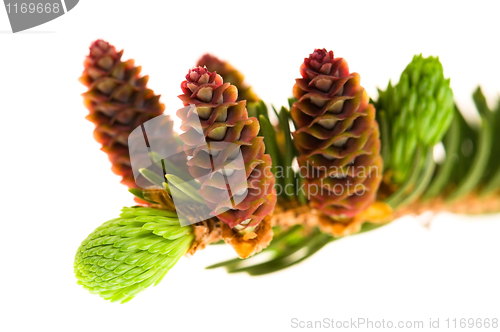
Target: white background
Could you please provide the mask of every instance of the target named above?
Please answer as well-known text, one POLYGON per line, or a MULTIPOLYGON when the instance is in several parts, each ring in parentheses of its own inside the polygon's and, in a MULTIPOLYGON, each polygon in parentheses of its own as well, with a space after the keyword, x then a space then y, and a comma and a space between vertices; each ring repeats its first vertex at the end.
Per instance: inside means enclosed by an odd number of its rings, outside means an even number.
POLYGON ((467 217, 448 214, 437 216, 429 229, 421 227, 422 220, 407 216, 382 229, 333 243, 302 264, 269 276, 228 275, 222 270, 205 271, 204 266, 235 255, 228 246, 212 247, 180 261, 159 286, 149 289, 126 305, 111 304, 80 288, 73 275, 73 257, 81 241, 96 227, 119 214, 121 207, 134 204, 131 196, 110 171, 109 161, 92 137, 93 125, 84 119, 86 112, 80 94, 86 90, 77 80, 83 68, 82 63, 92 41, 100 37, 125 50, 124 59, 133 58, 150 77, 150 87, 160 93, 170 115, 181 107, 179 86, 188 69, 207 50, 229 61, 243 72, 259 96, 269 103, 286 104, 303 58, 317 48, 328 48, 347 60, 351 70, 360 73, 363 87, 375 98, 377 87, 385 87, 389 79, 396 79, 415 53, 440 56, 447 77, 451 77, 457 103, 473 117, 472 91, 480 83, 491 103, 500 91, 499 2, 375 1, 230 2, 204 1, 83 1, 63 17, 25 32, 12 35, 4 8, 0 8, 0 53, 1 181, 0 278, 0 331, 289 331, 292 318, 304 320, 367 318, 374 320, 425 320, 441 318, 441 328, 446 318, 500 318, 499 216, 467 217))

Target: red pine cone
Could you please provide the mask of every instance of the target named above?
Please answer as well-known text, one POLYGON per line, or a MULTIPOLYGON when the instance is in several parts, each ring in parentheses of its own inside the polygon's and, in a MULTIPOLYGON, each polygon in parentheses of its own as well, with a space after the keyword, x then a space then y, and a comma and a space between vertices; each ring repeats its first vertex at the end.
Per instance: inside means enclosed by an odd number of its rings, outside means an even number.
MULTIPOLYGON (((273 211, 276 201, 274 186, 275 179, 271 171, 271 159, 268 154, 264 154, 265 148, 262 137, 257 136, 260 127, 257 118, 248 118, 245 100, 237 102, 238 92, 237 88, 229 83, 223 83, 221 76, 202 67, 198 67, 190 70, 181 86, 184 94, 179 96, 185 106, 192 105, 196 107, 180 109, 177 114, 182 121, 181 129, 186 132, 179 136, 184 143, 184 149, 191 158, 188 163, 191 175, 195 178, 205 177, 199 192, 209 207, 214 210, 210 212, 232 228, 237 226, 237 230, 258 225, 264 217, 273 211), (240 149, 245 169, 243 183, 239 181, 237 187, 232 186, 232 191, 219 171, 230 163, 236 156, 240 149), (242 201, 233 206, 232 202, 238 202, 238 195, 247 194, 242 201), (226 212, 219 213, 223 208, 230 208, 226 212), (221 146, 228 143, 235 143, 225 147, 221 146), (201 129, 194 129, 201 124, 201 129), (226 198, 229 190, 230 199, 226 198)), ((238 171, 230 174, 226 173, 228 179, 238 171)))
POLYGON ((87 87, 89 91, 83 94, 84 102, 90 113, 86 118, 95 124, 94 137, 102 146, 101 150, 107 153, 114 173, 123 177, 121 183, 131 188, 136 187, 136 185, 131 167, 128 146, 128 135, 136 128, 145 122, 163 113, 165 106, 159 100, 160 96, 154 94, 153 90, 147 88, 148 76, 140 76, 141 67, 136 67, 133 60, 121 61, 123 51, 117 52, 114 46, 102 40, 97 40, 90 45, 90 52, 84 63, 84 71, 79 81, 87 87))
POLYGON ((293 133, 295 145, 300 154, 298 161, 302 174, 305 179, 311 206, 338 221, 347 221, 370 206, 375 201, 382 174, 382 159, 380 155, 379 127, 375 119, 375 109, 363 87, 360 86, 360 76, 356 73, 349 73, 347 62, 341 58, 334 58, 333 52, 317 48, 302 64, 300 70, 302 78, 296 80, 293 92, 298 101, 293 104, 291 115, 298 129, 293 133))

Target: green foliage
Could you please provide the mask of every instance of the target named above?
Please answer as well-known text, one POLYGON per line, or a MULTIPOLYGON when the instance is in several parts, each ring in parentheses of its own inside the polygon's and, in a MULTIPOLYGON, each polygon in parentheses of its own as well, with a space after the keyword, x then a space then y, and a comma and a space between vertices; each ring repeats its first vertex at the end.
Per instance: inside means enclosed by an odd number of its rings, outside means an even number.
POLYGON ((449 183, 452 177, 453 170, 458 159, 457 154, 459 153, 460 145, 460 120, 462 116, 456 107, 455 110, 455 115, 451 125, 443 140, 443 144, 445 151, 445 159, 441 166, 438 167, 430 184, 422 198, 424 201, 435 197, 441 194, 449 183))
POLYGON ((428 189, 423 198, 430 199, 438 196, 445 197, 448 202, 454 201, 473 193, 481 195, 489 195, 497 193, 500 188, 500 145, 495 143, 495 133, 500 131, 500 100, 495 111, 490 110, 479 86, 472 96, 481 119, 479 125, 472 125, 465 119, 459 110, 455 106, 455 116, 452 124, 444 139, 445 159, 442 164, 437 170, 428 189))
MULTIPOLYGON (((493 134, 492 139, 493 143, 491 147, 490 157, 486 171, 486 174, 484 187, 480 193, 484 195, 488 195, 496 192, 500 187, 500 144, 495 144, 495 137, 493 134)), ((492 133, 500 133, 500 98, 497 102, 497 106, 491 116, 492 120, 492 133)))
MULTIPOLYGON (((408 178, 414 156, 418 146, 424 149, 431 147, 440 142, 447 131, 453 119, 454 109, 453 95, 449 79, 444 78, 442 66, 438 58, 431 57, 425 58, 419 55, 414 57, 412 61, 403 72, 398 83, 394 87, 390 81, 385 91, 379 90, 379 98, 376 103, 377 112, 384 117, 380 122, 386 123, 387 128, 381 128, 388 131, 387 138, 382 137, 383 141, 386 168, 392 172, 392 181, 400 185, 408 178)), ((420 167, 424 167, 423 163, 420 167)))
POLYGON ((292 169, 292 162, 297 156, 297 152, 293 143, 290 126, 292 120, 289 110, 283 106, 279 112, 273 105, 272 109, 278 121, 277 125, 273 125, 269 117, 269 112, 267 106, 263 101, 248 104, 248 113, 250 117, 258 117, 260 125, 259 136, 263 136, 266 148, 266 152, 270 155, 273 163, 271 170, 275 176, 277 191, 281 199, 297 199, 300 204, 305 204, 306 202, 303 192, 298 190, 302 184, 300 176, 292 169), (278 143, 278 136, 283 138, 281 144, 278 143))
MULTIPOLYGON (((292 138, 290 127, 290 123, 291 119, 290 112, 283 106, 277 114, 281 131, 284 137, 284 148, 282 158, 282 167, 284 168, 283 175, 283 188, 294 188, 295 182, 295 174, 292 170, 292 163, 297 154, 296 150, 293 143, 292 138)), ((294 190, 292 193, 286 192, 284 193, 290 197, 294 197, 296 193, 294 190)))
MULTIPOLYGON (((224 267, 228 273, 234 273, 245 272, 251 275, 263 275, 279 271, 297 264, 309 258, 329 243, 340 239, 321 232, 317 227, 312 230, 304 228, 302 225, 295 225, 287 229, 275 228, 275 237, 269 247, 265 249, 257 255, 244 260, 237 258, 215 264, 207 267, 209 269, 224 267)), ((380 227, 380 224, 365 223, 358 234, 370 231, 380 227)))
POLYGON ((170 191, 175 191, 171 194, 175 194, 175 197, 181 199, 189 201, 196 202, 200 204, 205 204, 205 202, 201 196, 198 192, 199 187, 193 187, 193 185, 197 185, 197 182, 192 181, 189 183, 184 181, 178 177, 172 174, 168 174, 165 176, 168 182, 170 191))
POLYGON ((417 148, 411 169, 408 177, 398 190, 391 195, 386 201, 394 210, 410 204, 412 203, 420 197, 426 189, 432 177, 435 167, 435 163, 433 157, 432 148, 428 148, 424 152, 421 148, 417 148), (424 163, 424 167, 420 166, 424 163))
POLYGON ((493 131, 493 114, 488 107, 484 95, 479 87, 474 93, 473 98, 482 120, 481 123, 481 129, 478 136, 478 139, 472 163, 464 177, 460 178, 454 191, 450 194, 448 198, 450 201, 458 199, 464 196, 474 190, 479 185, 481 180, 484 176, 487 169, 492 145, 493 131))
POLYGON ((74 271, 79 284, 92 293, 98 294, 105 299, 113 302, 120 301, 124 303, 130 300, 136 295, 150 286, 158 284, 166 274, 188 250, 194 238, 191 226, 181 227, 175 212, 139 207, 133 208, 123 208, 120 217, 108 221, 91 233, 82 243, 77 252, 74 263, 74 271))
POLYGON ((279 149, 275 135, 275 131, 268 118, 261 114, 258 119, 260 124, 261 129, 260 130, 263 134, 266 151, 270 156, 272 161, 271 171, 275 175, 276 181, 276 186, 282 186, 282 177, 277 174, 278 170, 281 165, 281 157, 279 149))
POLYGON ((152 201, 145 198, 142 189, 134 188, 130 188, 128 191, 134 195, 136 197, 142 200, 150 203, 157 204, 157 202, 152 201))

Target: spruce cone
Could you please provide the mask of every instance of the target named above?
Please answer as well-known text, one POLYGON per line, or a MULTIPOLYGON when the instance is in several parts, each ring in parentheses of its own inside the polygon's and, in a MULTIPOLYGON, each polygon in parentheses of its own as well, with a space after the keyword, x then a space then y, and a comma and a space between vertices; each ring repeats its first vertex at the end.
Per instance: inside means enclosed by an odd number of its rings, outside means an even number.
POLYGON ((207 53, 200 58, 197 63, 197 66, 205 67, 209 70, 213 72, 217 72, 221 76, 225 82, 230 83, 236 87, 238 91, 238 100, 246 100, 247 103, 256 102, 260 100, 257 95, 253 92, 252 88, 245 83, 243 74, 226 61, 221 60, 216 57, 212 55, 207 53))
POLYGON ((453 120, 454 108, 453 93, 450 87, 450 80, 444 78, 442 66, 438 58, 430 57, 426 58, 415 55, 411 63, 405 68, 398 83, 393 87, 390 81, 386 91, 379 90, 379 98, 376 105, 379 112, 385 111, 388 120, 389 132, 389 142, 382 142, 391 146, 390 160, 386 160, 386 167, 392 174, 392 183, 402 183, 408 176, 418 145, 425 149, 434 145, 441 141, 453 120))
POLYGON ((349 222, 358 214, 366 209, 375 201, 377 190, 381 181, 382 161, 380 154, 379 128, 375 118, 375 107, 370 104, 367 94, 360 84, 360 76, 356 73, 350 73, 346 61, 341 58, 335 58, 332 51, 316 49, 304 62, 300 69, 302 78, 296 80, 293 92, 298 101, 293 104, 291 115, 296 124, 297 130, 293 133, 295 146, 299 152, 298 161, 302 176, 304 176, 311 207, 315 208, 337 221, 349 222))
POLYGON ((123 177, 122 183, 131 188, 136 187, 132 170, 130 166, 130 157, 127 143, 129 135, 133 130, 145 122, 163 113, 165 106, 159 101, 160 95, 155 95, 152 90, 147 88, 148 76, 140 76, 141 67, 136 67, 133 60, 121 61, 123 51, 117 52, 114 46, 102 40, 96 40, 90 47, 90 52, 84 63, 85 68, 79 81, 90 89, 83 94, 84 102, 90 113, 86 118, 95 124, 94 137, 96 141, 102 144, 102 151, 106 152, 112 164, 112 172, 123 177))
MULTIPOLYGON (((179 96, 185 106, 193 105, 179 110, 177 114, 182 121, 181 129, 186 132, 179 136, 184 143, 184 148, 188 156, 192 157, 188 163, 190 173, 195 179, 203 178, 199 192, 214 215, 227 225, 240 231, 246 230, 251 233, 245 235, 245 240, 253 240, 251 247, 241 251, 235 248, 242 258, 262 249, 262 244, 254 238, 269 242, 271 227, 265 235, 256 228, 266 215, 271 214, 276 203, 275 178, 271 171, 272 160, 268 154, 264 154, 265 148, 262 137, 257 136, 260 127, 257 118, 248 118, 245 101, 236 102, 238 94, 237 87, 228 83, 224 83, 219 74, 209 72, 206 68, 198 67, 189 71, 181 85, 184 94, 179 96), (240 168, 231 168, 231 163, 239 154, 245 164, 240 168), (238 185, 230 187, 225 179, 238 185), (231 177, 237 177, 235 182, 231 177)), ((228 241, 229 236, 222 236, 228 241)))
POLYGON ((98 294, 106 300, 126 302, 130 300, 137 294, 153 284, 157 285, 166 274, 189 249, 194 239, 192 227, 181 227, 175 212, 140 207, 138 208, 124 208, 119 218, 110 220, 99 227, 84 240, 77 252, 74 264, 74 271, 79 284, 92 293, 98 294))

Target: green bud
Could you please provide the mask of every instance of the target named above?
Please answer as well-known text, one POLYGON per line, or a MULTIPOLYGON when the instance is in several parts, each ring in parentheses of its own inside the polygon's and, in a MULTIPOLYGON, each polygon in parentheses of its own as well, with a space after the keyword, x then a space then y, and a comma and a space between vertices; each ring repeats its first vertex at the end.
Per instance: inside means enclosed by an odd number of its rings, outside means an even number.
POLYGON ((453 118, 453 94, 450 86, 449 79, 444 78, 442 65, 437 57, 431 57, 425 58, 421 55, 415 55, 403 72, 398 83, 393 87, 390 81, 386 91, 379 91, 379 98, 376 104, 377 109, 387 110, 388 115, 387 120, 390 137, 393 141, 391 143, 394 147, 389 160, 385 161, 387 167, 394 175, 392 181, 400 184, 406 179, 412 164, 412 160, 418 145, 425 149, 433 146, 442 140, 453 118))
POLYGON ((123 209, 120 218, 113 219, 100 226, 83 241, 75 256, 74 269, 78 283, 91 292, 113 302, 118 301, 124 303, 128 301, 151 285, 159 283, 165 275, 189 249, 194 238, 191 226, 181 227, 174 212, 167 211, 150 208, 137 207, 123 209))

